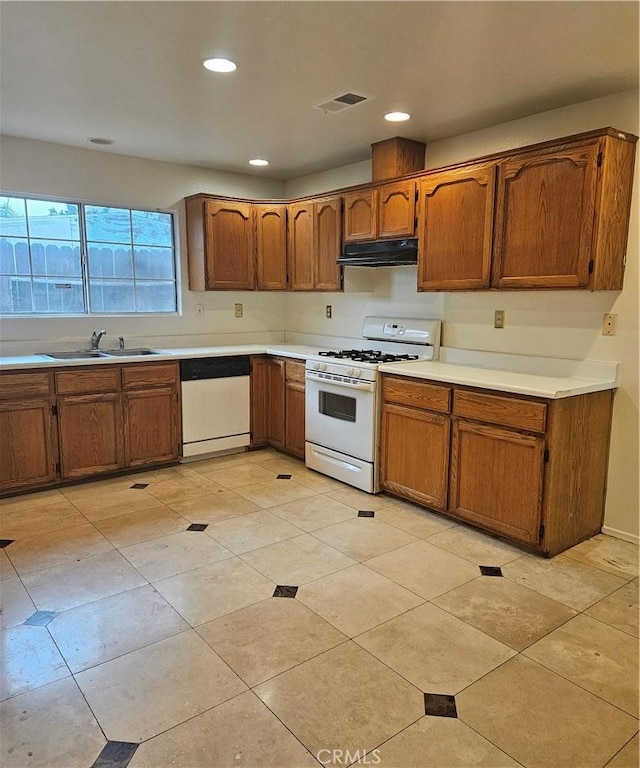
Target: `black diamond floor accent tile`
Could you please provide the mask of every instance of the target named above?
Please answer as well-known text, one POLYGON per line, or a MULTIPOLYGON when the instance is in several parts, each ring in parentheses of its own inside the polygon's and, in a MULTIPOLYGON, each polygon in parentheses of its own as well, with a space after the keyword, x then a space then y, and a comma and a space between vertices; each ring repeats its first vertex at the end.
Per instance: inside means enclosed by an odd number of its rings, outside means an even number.
POLYGON ((200 532, 205 530, 208 526, 208 524, 194 523, 193 523, 185 530, 190 531, 195 531, 200 532))
POLYGON ((58 612, 48 611, 37 611, 29 617, 24 623, 25 625, 38 626, 45 626, 53 620, 58 614, 58 612))
POLYGON ((0 548, 5 548, 15 541, 14 540, 6 539, 0 539, 0 548))
POLYGON ((144 483, 135 483, 129 488, 134 489, 145 489, 150 484, 144 483))
POLYGON ((277 479, 284 479, 288 480, 291 479, 292 475, 290 474, 278 474, 276 478, 277 479))
POLYGON ((503 576, 501 568, 496 566, 486 566, 480 565, 479 567, 480 571, 483 576, 488 576, 501 577, 503 576))
POLYGON ((358 513, 358 517, 371 518, 375 517, 375 512, 371 510, 359 510, 358 513))
POLYGON ((274 597, 295 598, 298 590, 298 586, 293 586, 277 585, 274 591, 273 596, 274 597))
POLYGON ((112 741, 108 741, 91 768, 126 768, 140 744, 134 743, 112 741))
POLYGON ((429 693, 424 693, 425 714, 432 716, 457 718, 457 711, 454 695, 437 694, 429 693))

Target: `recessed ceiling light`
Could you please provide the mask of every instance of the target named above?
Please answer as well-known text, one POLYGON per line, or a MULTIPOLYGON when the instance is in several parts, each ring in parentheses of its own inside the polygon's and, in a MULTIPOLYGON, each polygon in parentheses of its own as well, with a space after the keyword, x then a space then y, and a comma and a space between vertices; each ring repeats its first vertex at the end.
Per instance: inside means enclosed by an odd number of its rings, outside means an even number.
POLYGON ((410 119, 410 114, 405 112, 390 112, 384 115, 384 119, 391 122, 400 122, 405 121, 410 119))
POLYGON ((249 165, 250 164, 254 166, 267 166, 269 165, 269 161, 264 159, 257 158, 249 161, 249 165))
POLYGON ((116 143, 113 139, 101 137, 89 137, 87 140, 91 143, 98 145, 102 145, 104 146, 108 145, 112 145, 116 143))
POLYGON ((208 70, 221 73, 227 73, 235 71, 237 69, 237 65, 231 60, 224 58, 214 58, 203 61, 203 66, 208 70))

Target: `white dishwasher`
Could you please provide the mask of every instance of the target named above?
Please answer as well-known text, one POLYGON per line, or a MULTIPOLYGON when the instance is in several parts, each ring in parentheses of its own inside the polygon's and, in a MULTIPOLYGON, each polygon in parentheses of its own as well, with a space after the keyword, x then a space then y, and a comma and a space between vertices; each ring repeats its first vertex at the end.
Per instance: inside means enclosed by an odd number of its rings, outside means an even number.
POLYGON ((250 356, 234 356, 229 357, 198 358, 181 361, 180 366, 182 405, 182 445, 184 459, 250 445, 250 356))

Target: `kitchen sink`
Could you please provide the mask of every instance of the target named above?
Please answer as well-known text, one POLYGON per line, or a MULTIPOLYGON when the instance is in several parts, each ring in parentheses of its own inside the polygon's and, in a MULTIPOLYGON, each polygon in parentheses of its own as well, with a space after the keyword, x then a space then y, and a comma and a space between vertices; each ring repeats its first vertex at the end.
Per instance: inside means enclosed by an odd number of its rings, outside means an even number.
POLYGON ((37 353, 41 356, 48 357, 52 359, 57 359, 64 360, 100 358, 104 357, 104 354, 99 351, 87 350, 79 350, 81 351, 76 351, 52 353, 37 353))
POLYGON ((83 350, 66 352, 50 353, 37 353, 41 356, 59 360, 72 360, 114 357, 141 356, 161 354, 159 351, 143 348, 132 348, 134 349, 98 350, 83 350))

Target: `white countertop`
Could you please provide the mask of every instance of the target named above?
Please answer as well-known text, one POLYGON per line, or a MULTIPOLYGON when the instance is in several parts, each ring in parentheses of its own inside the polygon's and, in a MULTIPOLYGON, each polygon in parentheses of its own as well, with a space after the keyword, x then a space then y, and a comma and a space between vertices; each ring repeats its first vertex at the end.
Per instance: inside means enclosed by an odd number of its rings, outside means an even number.
MULTIPOLYGON (((418 361, 384 364, 379 367, 381 372, 442 382, 554 399, 616 388, 619 382, 619 364, 615 362, 584 361, 484 352, 447 348, 442 348, 439 361, 418 361)), ((322 347, 310 345, 277 342, 266 344, 238 345, 169 349, 156 348, 157 354, 141 356, 124 356, 66 360, 55 360, 39 355, 12 356, 0 358, 0 370, 38 369, 139 362, 139 363, 221 356, 267 354, 302 359, 316 356, 322 347)))
POLYGON ((269 354, 301 359, 305 359, 318 354, 319 347, 279 342, 273 344, 222 346, 168 349, 153 347, 157 354, 92 358, 64 359, 53 359, 37 354, 0 357, 0 370, 20 369, 34 369, 113 364, 139 362, 158 362, 166 360, 173 360, 241 355, 269 354))
POLYGON ((379 371, 386 373, 513 393, 555 399, 617 388, 619 381, 619 364, 615 362, 582 361, 454 350, 448 355, 445 349, 439 361, 415 361, 398 364, 390 363, 381 365, 379 371))

